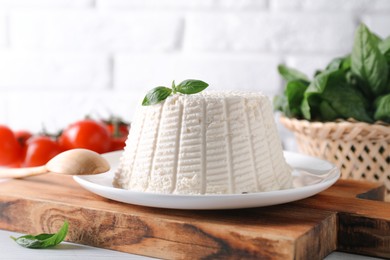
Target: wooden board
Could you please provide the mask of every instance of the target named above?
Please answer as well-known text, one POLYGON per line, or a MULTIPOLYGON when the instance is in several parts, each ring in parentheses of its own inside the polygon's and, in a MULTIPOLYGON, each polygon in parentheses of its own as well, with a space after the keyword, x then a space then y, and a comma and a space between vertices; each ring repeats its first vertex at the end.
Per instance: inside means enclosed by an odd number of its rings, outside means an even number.
POLYGON ((292 203, 269 207, 234 210, 206 211, 192 211, 151 208, 125 204, 102 198, 83 189, 69 176, 48 175, 0 183, 0 229, 35 234, 44 232, 48 233, 55 232, 62 224, 64 220, 68 220, 70 225, 67 241, 154 257, 169 259, 260 259, 321 259, 333 251, 338 250, 382 257, 390 257, 390 205, 383 201, 385 190, 382 185, 364 182, 341 180, 327 190, 313 197, 292 203))

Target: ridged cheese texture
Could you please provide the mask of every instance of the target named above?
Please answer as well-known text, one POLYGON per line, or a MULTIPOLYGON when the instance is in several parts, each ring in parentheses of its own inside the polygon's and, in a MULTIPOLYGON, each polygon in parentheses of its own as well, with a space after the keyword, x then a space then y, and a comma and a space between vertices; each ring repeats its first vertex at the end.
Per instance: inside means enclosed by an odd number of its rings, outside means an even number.
POLYGON ((292 180, 290 167, 286 164, 273 115, 271 103, 267 97, 259 93, 225 92, 203 92, 198 94, 189 95, 175 94, 168 97, 165 101, 151 106, 143 106, 138 109, 127 140, 125 149, 114 177, 114 186, 130 190, 170 194, 236 194, 260 192, 290 188, 292 180))

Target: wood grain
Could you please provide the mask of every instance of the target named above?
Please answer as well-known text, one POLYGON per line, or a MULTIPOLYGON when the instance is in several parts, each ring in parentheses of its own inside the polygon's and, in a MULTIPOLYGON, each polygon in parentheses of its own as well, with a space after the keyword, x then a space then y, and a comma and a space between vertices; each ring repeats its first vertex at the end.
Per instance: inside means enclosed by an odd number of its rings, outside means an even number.
POLYGON ((388 258, 390 250, 389 241, 390 233, 389 228, 390 214, 388 204, 380 201, 384 194, 383 186, 371 183, 350 181, 340 181, 326 191, 310 198, 293 203, 269 207, 236 210, 204 211, 172 210, 129 205, 102 198, 83 189, 69 176, 49 175, 9 181, 0 183, 0 228, 18 232, 35 234, 43 232, 55 232, 62 224, 65 219, 69 221, 70 228, 67 240, 73 242, 137 254, 167 259, 254 259, 320 259, 337 249, 388 258))

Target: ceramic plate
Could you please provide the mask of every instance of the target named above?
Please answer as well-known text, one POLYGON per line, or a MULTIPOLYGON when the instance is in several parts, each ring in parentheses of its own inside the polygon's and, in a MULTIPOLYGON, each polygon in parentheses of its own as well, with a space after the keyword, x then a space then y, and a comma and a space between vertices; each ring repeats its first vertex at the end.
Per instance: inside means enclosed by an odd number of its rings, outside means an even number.
POLYGON ((74 180, 79 183, 82 187, 96 194, 106 198, 125 203, 153 207, 177 209, 195 209, 199 210, 222 209, 234 209, 241 208, 260 207, 280 204, 294 201, 306 198, 316 194, 326 189, 335 183, 340 176, 340 172, 337 167, 326 161, 305 155, 289 152, 285 152, 285 157, 287 162, 293 169, 293 188, 289 189, 265 192, 243 194, 221 195, 190 195, 160 194, 145 192, 130 191, 113 187, 112 182, 115 170, 117 168, 122 151, 108 153, 103 155, 109 162, 111 166, 111 171, 102 174, 94 175, 74 176, 74 180))

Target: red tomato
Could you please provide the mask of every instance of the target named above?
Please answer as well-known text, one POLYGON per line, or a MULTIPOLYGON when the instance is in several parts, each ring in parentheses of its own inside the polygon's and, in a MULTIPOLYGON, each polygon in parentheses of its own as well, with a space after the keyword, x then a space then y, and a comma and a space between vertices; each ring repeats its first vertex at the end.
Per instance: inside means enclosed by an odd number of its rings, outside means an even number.
POLYGON ((20 159, 21 155, 21 149, 15 136, 11 129, 9 127, 2 125, 0 125, 0 165, 9 165, 17 163, 20 159))
POLYGON ((110 133, 106 125, 102 123, 93 120, 85 119, 74 123, 67 127, 62 133, 59 139, 60 146, 65 150, 77 148, 83 148, 87 149, 92 150, 98 153, 104 153, 110 150, 111 141, 110 137, 110 133))
POLYGON ((19 131, 14 131, 15 136, 21 148, 21 154, 18 162, 12 165, 9 166, 13 167, 19 167, 24 164, 23 163, 25 159, 27 150, 27 140, 32 137, 32 136, 31 132, 24 130, 17 130, 19 131))
POLYGON ((111 144, 110 151, 122 150, 125 146, 125 143, 127 139, 129 132, 130 128, 130 124, 122 122, 123 121, 116 121, 112 120, 114 121, 109 121, 105 122, 110 132, 111 136, 111 144))
POLYGON ((123 150, 125 146, 125 143, 127 139, 127 135, 126 137, 113 137, 111 138, 111 142, 110 151, 112 151, 123 150))
POLYGON ((129 125, 127 124, 121 123, 117 125, 116 125, 113 123, 108 123, 107 126, 112 136, 120 137, 124 136, 128 137, 127 136, 129 132, 129 125))
POLYGON ((49 160, 61 152, 62 150, 59 145, 59 144, 49 137, 45 136, 38 136, 32 137, 27 141, 27 148, 25 157, 24 161, 22 165, 23 167, 27 167, 38 166, 46 164, 49 160))
POLYGON ((27 140, 31 137, 32 137, 32 133, 28 131, 24 130, 17 130, 19 131, 14 131, 15 136, 17 140, 22 147, 25 147, 26 145, 27 140))

